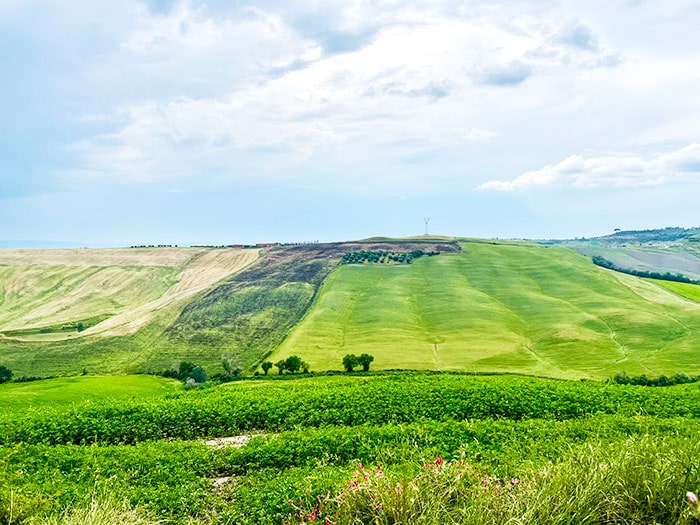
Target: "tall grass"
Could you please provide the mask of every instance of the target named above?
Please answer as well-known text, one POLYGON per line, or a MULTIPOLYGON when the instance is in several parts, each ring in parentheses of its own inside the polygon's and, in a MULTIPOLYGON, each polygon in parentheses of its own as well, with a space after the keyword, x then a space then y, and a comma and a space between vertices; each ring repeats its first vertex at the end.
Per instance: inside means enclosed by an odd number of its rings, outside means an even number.
POLYGON ((700 444, 697 440, 673 438, 661 439, 644 436, 613 444, 599 442, 573 453, 561 462, 528 472, 523 478, 498 479, 487 471, 458 461, 446 462, 439 458, 415 471, 386 473, 379 467, 366 469, 361 465, 341 492, 319 497, 310 507, 290 501, 292 523, 302 523, 317 520, 335 525, 368 524, 404 524, 439 525, 450 523, 467 523, 473 525, 645 524, 676 525, 697 523, 686 500, 686 492, 700 488, 700 470, 697 459, 700 455, 700 444))
POLYGON ((141 508, 130 506, 127 501, 119 501, 108 497, 104 499, 93 499, 89 507, 83 508, 71 508, 59 515, 32 522, 32 525, 158 525, 164 522, 155 519, 141 508))

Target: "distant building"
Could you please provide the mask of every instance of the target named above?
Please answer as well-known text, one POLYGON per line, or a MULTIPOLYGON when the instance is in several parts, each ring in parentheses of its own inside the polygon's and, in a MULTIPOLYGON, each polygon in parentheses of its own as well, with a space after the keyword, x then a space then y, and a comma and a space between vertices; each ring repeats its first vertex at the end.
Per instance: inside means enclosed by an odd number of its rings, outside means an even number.
POLYGON ((261 248, 270 248, 274 247, 279 246, 279 243, 275 242, 271 243, 256 243, 256 247, 261 248))

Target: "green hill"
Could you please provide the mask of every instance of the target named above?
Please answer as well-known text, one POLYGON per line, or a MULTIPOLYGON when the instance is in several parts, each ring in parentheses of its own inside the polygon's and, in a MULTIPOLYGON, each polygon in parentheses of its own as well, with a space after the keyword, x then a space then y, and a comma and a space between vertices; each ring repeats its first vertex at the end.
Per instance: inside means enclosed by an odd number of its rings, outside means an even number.
POLYGON ((10 250, 0 253, 0 360, 19 376, 77 375, 85 369, 91 374, 158 372, 184 359, 203 365, 210 374, 221 372, 222 357, 251 373, 264 360, 276 361, 294 353, 300 356, 316 371, 341 369, 342 357, 349 353, 375 355, 374 368, 453 370, 526 374, 565 378, 608 378, 618 372, 656 376, 678 372, 699 373, 700 286, 659 283, 601 269, 569 247, 464 239, 460 243, 444 238, 389 239, 379 238, 365 241, 277 247, 258 259, 258 250, 183 248, 105 250, 10 250), (419 252, 440 254, 415 258, 400 255, 419 252), (364 254, 343 259, 347 253, 364 254))
POLYGON ((308 362, 313 370, 338 369, 345 353, 369 353, 375 356, 374 368, 466 369, 481 372, 512 372, 568 378, 605 378, 623 370, 633 374, 659 375, 680 371, 699 373, 700 305, 656 284, 595 267, 588 259, 567 248, 538 246, 525 243, 500 244, 464 242, 462 253, 419 259, 411 265, 342 265, 327 279, 313 308, 272 357, 273 361, 295 353, 308 362))

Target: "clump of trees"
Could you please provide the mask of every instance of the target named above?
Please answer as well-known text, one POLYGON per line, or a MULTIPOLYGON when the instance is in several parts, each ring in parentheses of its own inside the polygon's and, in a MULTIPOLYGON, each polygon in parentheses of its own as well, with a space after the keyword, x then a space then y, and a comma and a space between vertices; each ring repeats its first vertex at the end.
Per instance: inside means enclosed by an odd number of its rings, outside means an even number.
POLYGON ((693 383, 699 381, 700 377, 692 377, 684 373, 678 373, 669 378, 668 376, 662 375, 657 378, 648 378, 644 375, 630 377, 624 372, 615 375, 611 382, 621 384, 625 384, 643 386, 657 386, 661 387, 666 386, 671 386, 681 384, 693 383))
POLYGON ((364 353, 357 357, 355 354, 348 354, 343 357, 342 363, 344 368, 346 372, 350 373, 354 371, 355 367, 362 366, 363 372, 368 372, 370 369, 370 365, 374 360, 374 356, 364 353))
POLYGON ((0 384, 3 383, 11 381, 13 377, 13 373, 10 369, 5 366, 0 366, 0 384))
POLYGON ((700 281, 691 279, 681 274, 673 274, 669 272, 664 273, 632 269, 619 267, 614 263, 601 256, 592 256, 592 262, 598 266, 639 277, 693 284, 700 284, 700 281))
POLYGON ((384 264, 391 263, 410 264, 415 260, 425 255, 429 256, 440 255, 438 251, 425 252, 421 250, 414 250, 410 252, 369 251, 361 250, 352 252, 346 253, 341 260, 341 264, 352 264, 375 263, 384 264))
POLYGON ((171 369, 163 373, 163 377, 169 377, 178 379, 184 381, 186 386, 191 388, 192 387, 199 386, 207 381, 207 374, 203 368, 193 363, 186 361, 181 361, 178 365, 174 365, 171 369))
POLYGON ((265 374, 267 375, 269 370, 274 366, 278 368, 278 374, 281 375, 285 372, 294 373, 301 371, 308 373, 310 369, 308 363, 302 360, 299 356, 292 355, 275 363, 274 364, 268 360, 261 365, 265 374))

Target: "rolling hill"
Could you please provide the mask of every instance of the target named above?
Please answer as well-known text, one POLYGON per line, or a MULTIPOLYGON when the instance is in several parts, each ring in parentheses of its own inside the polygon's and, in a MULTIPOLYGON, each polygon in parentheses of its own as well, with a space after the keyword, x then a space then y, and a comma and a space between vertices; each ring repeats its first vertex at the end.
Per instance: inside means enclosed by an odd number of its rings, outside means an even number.
POLYGON ((569 246, 446 238, 376 239, 354 242, 279 247, 259 254, 257 250, 191 248, 140 248, 116 250, 0 250, 0 362, 23 376, 158 372, 184 359, 203 365, 210 374, 220 371, 223 357, 251 373, 266 359, 274 361, 292 354, 300 355, 316 371, 341 368, 342 357, 348 353, 375 355, 374 369, 426 369, 529 374, 563 378, 606 378, 622 371, 632 374, 700 373, 700 286, 660 283, 601 269, 569 246), (405 264, 387 254, 416 251, 441 253, 405 264), (377 254, 362 264, 339 264, 345 254, 362 251, 377 254))
POLYGON ((499 244, 463 242, 463 253, 420 259, 409 266, 353 265, 340 267, 327 279, 313 308, 272 357, 272 361, 296 352, 315 369, 337 368, 346 353, 369 353, 375 356, 375 367, 513 372, 569 378, 604 378, 626 369, 629 373, 658 375, 678 371, 700 372, 698 358, 700 343, 700 304, 648 281, 598 268, 587 259, 567 248, 534 246, 524 243, 499 244))

